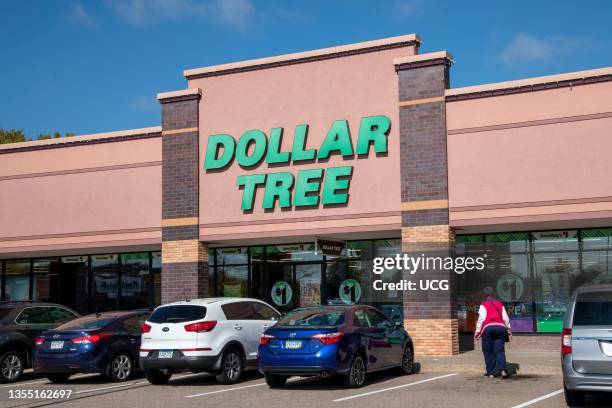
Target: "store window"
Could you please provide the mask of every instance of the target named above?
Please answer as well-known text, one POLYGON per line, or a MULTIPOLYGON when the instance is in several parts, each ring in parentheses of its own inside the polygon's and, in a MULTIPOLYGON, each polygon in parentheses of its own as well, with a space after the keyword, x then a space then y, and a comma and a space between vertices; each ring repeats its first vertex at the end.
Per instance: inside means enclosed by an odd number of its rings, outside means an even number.
POLYGON ((89 257, 85 255, 77 256, 64 256, 60 258, 60 266, 58 290, 58 294, 60 301, 58 302, 82 314, 90 312, 90 308, 89 299, 90 294, 89 281, 89 257))
POLYGON ((248 297, 248 265, 221 265, 217 267, 217 288, 216 290, 217 296, 226 297, 248 297))
POLYGON ((148 308, 151 288, 152 284, 149 267, 149 252, 121 254, 121 285, 120 310, 130 310, 142 308, 148 308))
POLYGON ((153 303, 152 307, 155 307, 161 305, 161 271, 162 273, 161 264, 161 252, 151 252, 151 258, 153 286, 153 303))
POLYGON ((561 331, 570 296, 578 281, 579 276, 578 231, 572 230, 568 231, 532 232, 533 252, 533 262, 535 282, 534 289, 536 308, 536 323, 538 332, 551 332, 556 333, 561 331))
POLYGON ((58 303, 60 300, 60 288, 59 273, 60 269, 59 260, 55 258, 56 259, 37 259, 32 262, 33 284, 33 300, 37 301, 58 303))
POLYGON ((108 255, 91 255, 91 262, 92 284, 91 296, 92 308, 95 312, 118 310, 119 256, 116 254, 110 254, 108 255))
POLYGON ((30 300, 30 264, 29 260, 7 260, 5 264, 5 270, 4 289, 3 300, 8 301, 13 301, 30 300))

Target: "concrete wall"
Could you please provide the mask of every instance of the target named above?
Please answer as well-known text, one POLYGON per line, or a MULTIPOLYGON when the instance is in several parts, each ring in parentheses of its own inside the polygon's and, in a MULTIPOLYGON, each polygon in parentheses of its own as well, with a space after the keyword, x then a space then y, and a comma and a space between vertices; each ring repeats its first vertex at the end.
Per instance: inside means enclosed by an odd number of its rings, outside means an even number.
MULTIPOLYGON (((584 75, 576 75, 575 85, 528 91, 505 95, 450 101, 447 104, 450 224, 466 231, 475 231, 550 227, 553 221, 556 228, 567 226, 612 225, 612 184, 609 179, 612 172, 612 81, 582 84, 580 80, 584 75)), ((553 83, 548 79, 536 80, 532 83, 553 83)), ((453 94, 461 94, 461 90, 456 90, 453 94)))
POLYGON ((16 254, 23 256, 26 251, 33 255, 46 253, 54 250, 161 243, 160 223, 161 219, 161 139, 156 137, 105 143, 95 143, 0 154, 0 199, 3 205, 0 214, 0 257, 6 258, 16 254))

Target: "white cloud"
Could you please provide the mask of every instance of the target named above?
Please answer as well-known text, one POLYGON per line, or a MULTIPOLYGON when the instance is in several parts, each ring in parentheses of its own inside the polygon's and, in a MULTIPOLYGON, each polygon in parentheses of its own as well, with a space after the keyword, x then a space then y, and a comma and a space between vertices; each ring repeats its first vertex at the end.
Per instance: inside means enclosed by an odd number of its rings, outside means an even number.
POLYGON ((160 110, 160 106, 155 97, 151 96, 146 97, 144 96, 138 96, 131 98, 128 102, 129 107, 133 110, 143 112, 155 112, 160 110))
POLYGON ((416 14, 421 8, 422 0, 394 0, 392 4, 392 13, 394 17, 399 18, 403 18, 410 17, 416 14))
POLYGON ((73 2, 67 14, 67 18, 71 21, 80 25, 88 27, 95 27, 96 23, 93 17, 87 11, 80 2, 73 2))
POLYGON ((254 12, 254 7, 250 0, 132 0, 107 0, 107 3, 121 19, 130 24, 138 26, 149 25, 166 20, 176 20, 186 18, 203 18, 213 21, 218 21, 240 29, 247 26, 254 12))
POLYGON ((517 33, 503 50, 500 56, 502 61, 508 65, 518 65, 527 62, 548 62, 560 56, 575 52, 577 50, 591 47, 590 42, 584 39, 567 37, 556 35, 545 37, 539 37, 523 33, 517 33))

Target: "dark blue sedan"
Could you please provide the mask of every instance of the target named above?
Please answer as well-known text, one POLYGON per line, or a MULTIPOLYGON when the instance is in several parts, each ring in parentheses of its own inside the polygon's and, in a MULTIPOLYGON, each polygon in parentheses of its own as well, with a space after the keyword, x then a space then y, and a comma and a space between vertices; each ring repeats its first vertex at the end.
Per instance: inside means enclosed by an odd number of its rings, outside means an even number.
POLYGON ((46 375, 51 382, 66 382, 73 373, 99 373, 113 381, 127 381, 138 366, 138 360, 140 344, 140 328, 150 313, 146 311, 135 311, 123 312, 119 311, 88 315, 70 321, 52 330, 44 332, 40 337, 36 338, 33 356, 33 368, 35 373, 46 375))
POLYGON ((365 375, 370 372, 393 368, 402 374, 410 374, 413 369, 414 354, 412 340, 401 324, 393 322, 375 308, 362 305, 325 306, 299 309, 281 318, 276 325, 265 331, 260 340, 258 369, 265 375, 266 383, 271 387, 282 387, 290 376, 330 376, 336 374, 342 375, 346 387, 361 387, 365 382, 365 375))

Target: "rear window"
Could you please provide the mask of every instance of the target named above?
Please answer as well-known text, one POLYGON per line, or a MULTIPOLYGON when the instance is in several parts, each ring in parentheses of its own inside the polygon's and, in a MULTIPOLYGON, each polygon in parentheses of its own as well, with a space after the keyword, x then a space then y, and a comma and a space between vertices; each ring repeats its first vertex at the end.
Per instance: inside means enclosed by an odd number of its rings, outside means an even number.
POLYGON ((155 310, 148 320, 149 322, 161 324, 164 323, 180 323, 204 319, 206 315, 206 307, 202 306, 188 305, 178 305, 172 306, 161 307, 155 310))
POLYGON ((299 310, 291 313, 281 318, 275 327, 298 327, 313 328, 330 327, 342 325, 344 322, 344 310, 325 310, 316 309, 312 310, 299 310))
POLYGON ((96 315, 88 315, 72 320, 57 327, 56 330, 87 330, 98 329, 106 327, 116 320, 116 317, 103 317, 105 316, 96 317, 96 315))
POLYGON ((575 308, 573 322, 573 326, 612 326, 612 292, 595 292, 591 293, 585 293, 578 295, 575 308))

